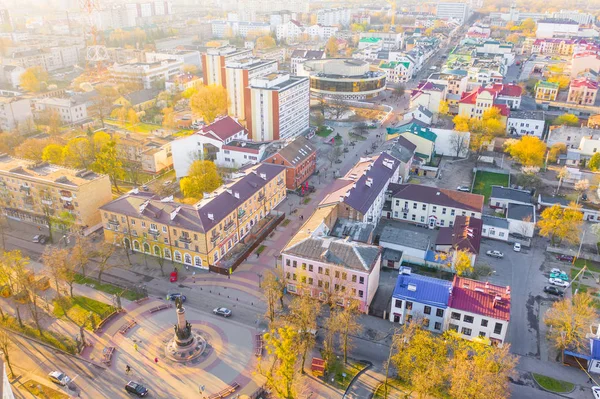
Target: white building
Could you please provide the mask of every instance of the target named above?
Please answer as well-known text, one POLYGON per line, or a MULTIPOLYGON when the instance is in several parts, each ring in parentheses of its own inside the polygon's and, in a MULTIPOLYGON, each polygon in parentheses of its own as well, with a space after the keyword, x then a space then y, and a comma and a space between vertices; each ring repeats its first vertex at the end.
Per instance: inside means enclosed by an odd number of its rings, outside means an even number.
POLYGON ((560 10, 562 11, 552 13, 552 17, 558 19, 567 19, 572 20, 576 22, 581 25, 593 25, 596 19, 595 15, 588 13, 583 13, 577 10, 560 10))
POLYGON ((309 130, 309 116, 310 90, 308 78, 292 76, 282 72, 276 72, 252 79, 249 86, 249 91, 251 114, 248 126, 252 139, 256 141, 268 141, 292 138, 309 130))
POLYGON ((490 199, 489 198, 491 208, 499 209, 507 209, 510 203, 511 204, 527 205, 531 204, 531 193, 526 190, 522 190, 494 185, 491 192, 490 199))
POLYGON ((570 19, 565 19, 547 18, 538 21, 537 24, 536 37, 539 38, 568 37, 574 37, 578 36, 579 28, 579 23, 570 19))
POLYGON ((382 44, 382 48, 386 50, 393 50, 398 49, 402 47, 403 39, 403 33, 385 32, 361 32, 360 35, 360 39, 367 39, 371 38, 376 39, 381 39, 382 44))
POLYGON ((436 10, 436 15, 438 19, 452 19, 458 21, 461 25, 465 23, 470 16, 471 12, 468 3, 450 3, 438 3, 436 10))
POLYGON ((19 128, 23 128, 24 130, 28 131, 33 121, 33 117, 30 100, 26 98, 1 96, 0 99, 0 129, 4 132, 19 128))
POLYGON ((519 204, 509 203, 506 214, 507 221, 509 222, 509 232, 512 234, 516 234, 531 238, 534 234, 536 222, 536 214, 534 204, 519 204))
POLYGON ((508 220, 504 218, 486 215, 482 215, 483 226, 482 231, 482 237, 504 241, 508 241, 510 232, 509 228, 509 224, 508 220))
POLYGON ((541 139, 545 128, 545 119, 543 111, 515 111, 510 114, 507 121, 506 130, 508 134, 519 135, 532 135, 541 139))
POLYGON ((306 31, 311 38, 317 38, 321 40, 326 40, 335 35, 338 31, 338 27, 336 26, 324 25, 320 24, 316 24, 308 27, 306 31))
POLYGON ((215 84, 227 87, 227 80, 225 72, 225 65, 230 62, 252 57, 252 50, 244 49, 238 49, 232 46, 220 46, 222 47, 208 49, 206 53, 202 55, 202 67, 204 84, 209 85, 215 84))
POLYGON ((165 60, 175 60, 179 61, 185 65, 193 65, 200 68, 202 64, 200 52, 196 50, 168 50, 160 52, 145 52, 146 62, 150 63, 159 62, 165 60))
POLYGON ((292 19, 281 24, 277 25, 275 29, 276 39, 279 41, 285 40, 288 42, 293 42, 301 38, 304 33, 306 29, 299 21, 292 19))
POLYGON ((135 83, 140 84, 145 90, 162 86, 167 81, 172 79, 181 73, 183 62, 169 59, 161 61, 148 63, 114 64, 108 68, 109 73, 112 78, 119 82, 126 83, 135 83))
POLYGON ((296 76, 298 73, 298 65, 308 60, 320 59, 324 59, 326 55, 324 50, 303 50, 297 49, 299 50, 294 50, 290 57, 290 70, 292 75, 296 76))
POLYGON ((36 113, 47 111, 55 113, 59 116, 62 123, 71 125, 83 122, 88 118, 86 103, 78 103, 72 99, 54 98, 46 98, 35 101, 35 109, 36 113))
POLYGON ((388 82, 401 83, 407 82, 412 77, 413 73, 413 68, 412 63, 408 62, 386 62, 379 65, 382 70, 386 72, 388 82))
POLYGON ((346 8, 330 8, 326 9, 322 9, 317 11, 317 23, 322 25, 333 26, 339 26, 337 25, 347 26, 350 24, 352 17, 353 12, 352 9, 346 8))

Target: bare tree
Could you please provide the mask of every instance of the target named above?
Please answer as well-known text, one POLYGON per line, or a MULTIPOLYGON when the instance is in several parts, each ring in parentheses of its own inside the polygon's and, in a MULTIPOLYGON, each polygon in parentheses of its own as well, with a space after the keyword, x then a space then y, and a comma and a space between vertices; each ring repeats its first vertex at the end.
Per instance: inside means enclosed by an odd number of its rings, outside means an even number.
POLYGON ((338 160, 342 153, 340 146, 333 145, 333 148, 328 152, 327 157, 327 158, 330 162, 330 166, 333 166, 333 163, 337 160, 338 160))
MULTIPOLYGON (((42 262, 50 273, 54 281, 57 294, 60 297, 60 285, 59 283, 63 278, 66 269, 70 263, 69 252, 66 248, 61 249, 56 247, 47 246, 43 254, 41 260, 42 262)), ((72 291, 71 296, 72 298, 72 291)))
POLYGON ((111 256, 116 252, 117 246, 109 243, 104 242, 96 246, 94 254, 98 261, 98 267, 97 269, 99 282, 102 282, 102 277, 103 273, 110 269, 114 267, 109 261, 111 256))
POLYGON ((450 140, 450 145, 456 155, 454 156, 459 157, 466 149, 467 151, 469 143, 468 141, 468 137, 466 132, 460 132, 456 131, 451 135, 450 140))
POLYGON ((10 354, 12 347, 12 341, 10 335, 7 330, 0 329, 0 350, 4 356, 4 360, 8 366, 12 377, 16 376, 15 375, 10 359, 10 354))
POLYGON ((278 278, 273 272, 266 273, 262 282, 261 289, 266 299, 267 307, 266 316, 272 324, 275 320, 276 311, 283 307, 283 302, 282 302, 284 285, 283 284, 283 280, 278 278), (277 305, 281 302, 280 306, 277 305))
POLYGON ((76 266, 76 270, 82 271, 80 272, 85 278, 86 272, 85 268, 90 259, 93 248, 92 244, 89 238, 81 236, 78 236, 73 247, 72 247, 70 256, 71 258, 71 263, 76 266))
POLYGON ((298 340, 301 347, 302 357, 300 369, 302 374, 304 374, 304 367, 307 353, 310 348, 314 347, 315 343, 315 336, 317 325, 317 316, 319 315, 321 306, 320 302, 308 295, 301 295, 293 298, 290 305, 289 322, 294 328, 298 330, 298 340))
POLYGON ((349 110, 349 106, 346 101, 341 98, 330 98, 324 101, 323 106, 324 104, 325 113, 329 118, 327 119, 333 119, 338 120, 349 110))

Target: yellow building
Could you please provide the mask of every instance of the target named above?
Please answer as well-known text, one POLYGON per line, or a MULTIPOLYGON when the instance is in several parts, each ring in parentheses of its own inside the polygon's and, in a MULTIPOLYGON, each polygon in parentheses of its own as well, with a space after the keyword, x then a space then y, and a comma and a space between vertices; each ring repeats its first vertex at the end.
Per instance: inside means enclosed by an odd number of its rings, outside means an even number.
POLYGON ((132 107, 135 111, 139 112, 144 111, 154 106, 155 106, 157 97, 161 90, 155 89, 145 89, 137 91, 121 96, 115 100, 114 105, 125 107, 132 107))
POLYGON ((44 162, 38 162, 10 157, 5 154, 0 154, 0 196, 5 213, 9 218, 41 225, 47 225, 47 218, 52 215, 56 216, 65 211, 69 212, 75 217, 74 222, 75 226, 84 229, 84 233, 90 233, 101 221, 100 214, 98 208, 112 200, 111 185, 108 176, 97 174, 91 171, 66 168, 44 162))
POLYGON ((224 256, 284 199, 286 195, 285 174, 287 169, 279 165, 269 164, 259 164, 247 170, 247 174, 234 182, 221 187, 196 204, 189 205, 173 201, 172 198, 163 199, 151 193, 131 192, 101 207, 101 214, 106 242, 119 242, 135 251, 143 252, 187 265, 205 268, 215 264, 224 256))
POLYGON ((173 161, 171 145, 171 141, 163 137, 151 136, 130 132, 125 134, 115 133, 118 137, 117 141, 117 148, 121 159, 132 162, 139 163, 142 171, 155 174, 163 171, 166 169, 173 167, 173 161))
POLYGON ((559 84, 540 80, 535 87, 535 98, 539 100, 550 101, 556 101, 559 91, 559 84))

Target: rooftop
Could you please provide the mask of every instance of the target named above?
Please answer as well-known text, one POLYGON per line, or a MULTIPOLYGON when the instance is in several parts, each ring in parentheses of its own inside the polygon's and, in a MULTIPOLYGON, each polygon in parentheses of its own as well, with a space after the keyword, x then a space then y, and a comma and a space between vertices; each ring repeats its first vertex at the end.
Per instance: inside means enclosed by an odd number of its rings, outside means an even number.
POLYGON ((133 106, 137 105, 153 100, 157 97, 160 92, 160 89, 145 89, 137 91, 124 95, 124 98, 133 106))
POLYGON ((472 217, 459 215, 455 219, 454 225, 451 227, 441 227, 436 241, 436 245, 448 245, 457 250, 466 251, 473 254, 479 254, 483 223, 481 219, 472 217))
POLYGON ((216 120, 211 124, 205 126, 198 131, 199 134, 210 134, 215 136, 222 141, 224 141, 229 138, 242 131, 245 131, 244 127, 240 124, 234 119, 229 116, 224 117, 216 120))
POLYGON ((487 226, 491 226, 506 229, 508 229, 509 225, 508 221, 507 219, 493 216, 486 215, 482 215, 482 219, 483 225, 487 226))
POLYGON ((522 221, 529 221, 535 223, 535 208, 533 204, 523 205, 525 204, 519 204, 509 203, 508 206, 506 215, 507 219, 522 221))
POLYGON ((429 250, 430 241, 430 237, 428 234, 416 231, 395 227, 390 225, 386 225, 381 232, 380 237, 380 242, 391 243, 424 251, 429 250))
POLYGON ((397 280, 395 288, 391 297, 421 303, 441 308, 446 308, 449 302, 452 289, 452 283, 448 281, 426 276, 410 273, 412 274, 399 274, 397 280))
POLYGON ((492 189, 490 198, 506 199, 506 200, 519 202, 527 204, 531 202, 531 194, 529 191, 525 190, 514 189, 509 187, 505 187, 494 185, 492 189))
POLYGON ((480 213, 482 212, 484 203, 484 196, 476 194, 468 193, 452 190, 413 184, 402 184, 390 183, 388 190, 391 191, 393 198, 408 200, 419 202, 428 203, 440 206, 444 206, 467 210, 480 213))
POLYGON ((512 111, 511 114, 510 119, 518 119, 539 120, 544 121, 545 119, 545 115, 544 111, 512 111))
MULTIPOLYGON (((294 166, 300 164, 314 153, 316 152, 316 148, 311 144, 309 140, 302 136, 299 136, 278 151, 278 154, 290 164, 294 166)), ((266 160, 267 163, 271 157, 266 160)))
POLYGON ((456 276, 452 284, 452 293, 448 306, 454 309, 460 310, 484 316, 506 321, 510 321, 510 303, 511 299, 509 286, 504 287, 456 276))

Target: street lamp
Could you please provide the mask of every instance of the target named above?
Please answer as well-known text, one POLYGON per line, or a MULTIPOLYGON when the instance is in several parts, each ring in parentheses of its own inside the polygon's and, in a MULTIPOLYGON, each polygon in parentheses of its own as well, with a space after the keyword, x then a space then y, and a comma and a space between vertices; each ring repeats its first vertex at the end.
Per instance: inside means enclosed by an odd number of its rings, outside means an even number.
POLYGON ((261 288, 261 279, 263 276, 262 274, 258 273, 256 273, 258 277, 258 281, 259 289, 261 288))

